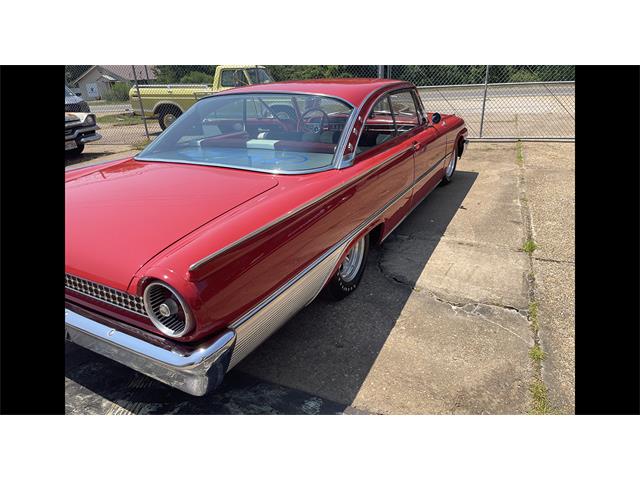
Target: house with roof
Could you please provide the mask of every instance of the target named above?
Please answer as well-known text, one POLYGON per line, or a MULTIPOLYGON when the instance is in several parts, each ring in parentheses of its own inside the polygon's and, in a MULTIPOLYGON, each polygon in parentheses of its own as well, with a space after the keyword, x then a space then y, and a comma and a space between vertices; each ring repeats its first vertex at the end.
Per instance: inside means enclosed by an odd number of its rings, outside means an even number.
POLYGON ((156 79, 153 65, 93 65, 79 76, 72 81, 70 86, 75 87, 76 91, 80 92, 85 100, 95 100, 103 98, 107 92, 118 82, 124 82, 131 84, 137 79, 139 84, 147 84, 156 79))

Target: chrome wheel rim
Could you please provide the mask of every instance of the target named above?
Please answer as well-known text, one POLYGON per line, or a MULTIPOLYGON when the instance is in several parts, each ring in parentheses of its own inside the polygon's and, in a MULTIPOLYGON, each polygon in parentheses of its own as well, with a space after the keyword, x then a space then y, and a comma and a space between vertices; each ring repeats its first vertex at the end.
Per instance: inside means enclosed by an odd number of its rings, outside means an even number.
POLYGON ((451 177, 454 171, 457 159, 457 156, 455 152, 454 151, 453 157, 446 170, 446 174, 447 178, 451 177))
POLYGON ((164 120, 165 126, 169 126, 175 121, 177 117, 173 114, 169 113, 164 116, 164 120))
POLYGON ((355 279, 362 263, 364 257, 365 243, 365 239, 361 238, 352 248, 348 253, 340 267, 339 274, 343 281, 350 282, 355 279))

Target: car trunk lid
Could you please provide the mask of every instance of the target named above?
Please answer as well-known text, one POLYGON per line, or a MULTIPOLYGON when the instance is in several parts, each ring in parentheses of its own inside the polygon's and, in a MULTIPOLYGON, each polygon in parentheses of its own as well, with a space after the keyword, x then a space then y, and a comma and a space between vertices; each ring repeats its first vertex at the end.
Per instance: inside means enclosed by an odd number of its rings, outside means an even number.
POLYGON ((81 176, 73 175, 66 180, 65 259, 67 273, 125 290, 136 271, 153 257, 189 233, 232 209, 278 185, 277 179, 269 174, 206 166, 131 160, 109 165, 81 176))

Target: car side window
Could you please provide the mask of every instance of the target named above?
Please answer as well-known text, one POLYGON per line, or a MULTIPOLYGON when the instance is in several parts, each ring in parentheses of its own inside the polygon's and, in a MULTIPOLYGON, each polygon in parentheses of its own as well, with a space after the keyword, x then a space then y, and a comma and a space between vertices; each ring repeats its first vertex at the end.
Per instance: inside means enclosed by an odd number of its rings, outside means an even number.
POLYGON ((394 119, 389 101, 389 96, 385 95, 373 107, 364 125, 356 150, 356 154, 364 152, 393 138, 397 135, 394 119))
POLYGON ((421 124, 420 119, 416 107, 413 96, 409 90, 389 94, 390 101, 393 115, 395 119, 398 134, 401 134, 411 130, 421 124))
POLYGON ((228 69, 223 71, 221 77, 221 86, 226 87, 235 87, 245 85, 248 83, 245 77, 242 69, 233 70, 228 69))

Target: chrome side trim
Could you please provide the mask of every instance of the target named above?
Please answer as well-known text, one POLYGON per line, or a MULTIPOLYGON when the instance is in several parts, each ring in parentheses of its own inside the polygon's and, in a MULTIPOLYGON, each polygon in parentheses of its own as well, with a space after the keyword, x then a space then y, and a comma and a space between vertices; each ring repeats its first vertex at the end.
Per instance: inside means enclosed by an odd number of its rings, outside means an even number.
POLYGON ((258 235, 268 229, 284 221, 303 210, 320 202, 342 189, 350 186, 366 176, 375 172, 395 160, 408 151, 413 150, 413 146, 409 146, 383 162, 356 176, 346 182, 307 202, 261 227, 222 248, 195 262, 190 266, 188 271, 192 272, 213 259, 233 248, 258 235))
POLYGON ((318 295, 348 244, 344 243, 332 249, 330 253, 324 255, 292 280, 288 282, 268 299, 231 325, 238 337, 232 353, 229 368, 230 370, 299 311, 311 302, 318 295))
POLYGON ((168 349, 152 344, 147 341, 103 324, 65 308, 65 336, 67 340, 127 366, 150 377, 193 395, 201 396, 215 388, 221 381, 226 370, 226 353, 232 348, 236 337, 234 332, 226 330, 207 342, 196 347, 191 351, 186 353, 177 349, 168 349))

